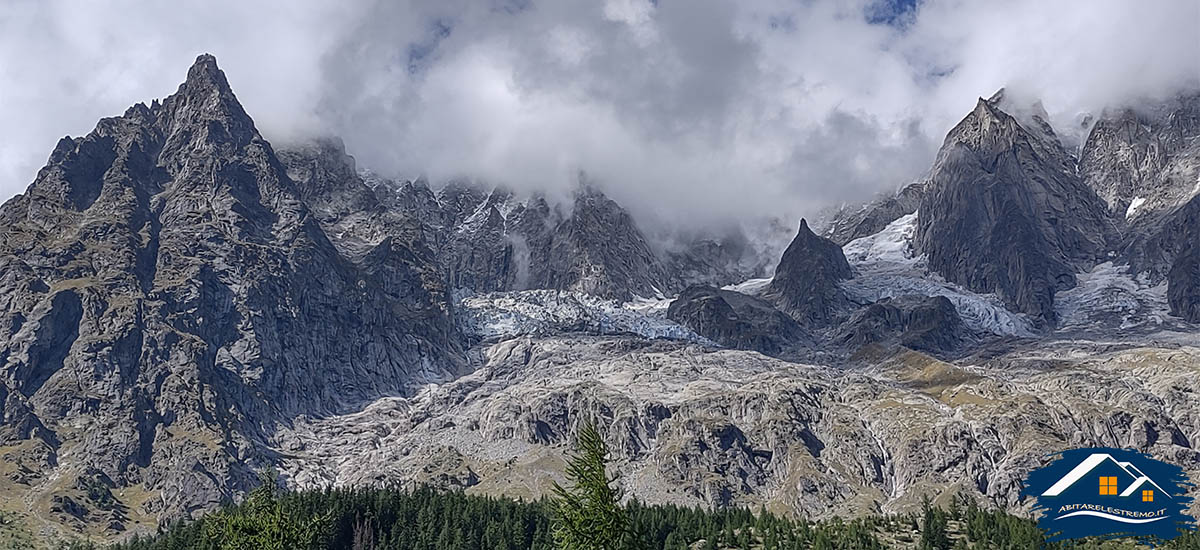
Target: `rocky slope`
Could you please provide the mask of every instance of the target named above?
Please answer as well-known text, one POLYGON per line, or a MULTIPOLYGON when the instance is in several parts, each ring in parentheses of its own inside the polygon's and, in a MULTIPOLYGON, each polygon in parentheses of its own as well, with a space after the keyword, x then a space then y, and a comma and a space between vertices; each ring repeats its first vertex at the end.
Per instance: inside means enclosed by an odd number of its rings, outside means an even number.
POLYGON ((937 498, 956 493, 1020 511, 1023 474, 1057 449, 1096 445, 1138 448, 1200 474, 1200 454, 1191 445, 1200 434, 1200 415, 1191 396, 1199 389, 1200 350, 1190 346, 1113 350, 1064 342, 960 365, 942 362, 912 351, 878 358, 872 369, 847 371, 779 361, 753 352, 707 350, 696 346, 593 337, 514 338, 479 350, 479 367, 470 375, 412 397, 383 399, 353 415, 316 420, 280 435, 279 445, 290 455, 283 469, 299 486, 407 481, 433 482, 477 492, 529 497, 547 494, 553 481, 561 479, 561 465, 574 429, 584 422, 598 421, 616 455, 624 489, 642 499, 691 505, 762 504, 778 511, 813 517, 915 509, 924 495, 937 498))
MULTIPOLYGON (((71 489, 77 477, 96 470, 116 485, 156 495, 141 505, 137 513, 173 517, 210 507, 253 482, 253 469, 273 461, 271 451, 259 445, 266 433, 302 414, 342 413, 359 403, 457 373, 461 360, 429 250, 372 202, 372 195, 323 176, 329 165, 306 166, 308 178, 297 184, 246 114, 211 56, 200 56, 175 94, 149 106, 138 104, 119 117, 103 119, 87 137, 62 139, 29 189, 0 208, 4 337, 0 337, 5 408, 6 460, 24 474, 5 487, 4 501, 23 502, 40 518, 79 523, 78 508, 64 517, 58 492, 71 489)), ((122 529, 118 517, 106 529, 122 529)))
POLYGON ((812 337, 801 325, 766 301, 734 291, 702 286, 693 286, 684 290, 670 305, 666 314, 667 318, 724 347, 757 351, 769 355, 778 355, 799 346, 812 344, 812 337))
POLYGON ((898 346, 935 355, 949 355, 965 347, 970 336, 952 301, 943 296, 902 295, 892 298, 884 298, 856 312, 840 329, 839 341, 856 349, 871 345, 883 345, 898 346))
POLYGON ((1076 270, 1094 265, 1107 255, 1115 230, 1099 197, 1080 180, 1072 160, 1047 126, 1031 132, 988 100, 980 99, 975 109, 949 133, 933 167, 928 188, 919 207, 916 240, 918 251, 927 255, 929 267, 947 279, 977 292, 996 292, 1010 307, 1048 325, 1055 325, 1054 293, 1074 287, 1076 270))
POLYGON ((845 303, 845 298, 838 284, 841 280, 850 278, 853 274, 840 246, 812 232, 806 221, 802 219, 796 236, 782 256, 772 279, 763 296, 782 310, 803 323, 817 327, 826 325, 836 317, 845 303))
POLYGON ((916 212, 926 191, 926 183, 913 183, 902 188, 893 195, 882 197, 866 204, 853 206, 843 206, 836 211, 823 231, 822 236, 842 246, 854 240, 876 234, 898 218, 916 212))

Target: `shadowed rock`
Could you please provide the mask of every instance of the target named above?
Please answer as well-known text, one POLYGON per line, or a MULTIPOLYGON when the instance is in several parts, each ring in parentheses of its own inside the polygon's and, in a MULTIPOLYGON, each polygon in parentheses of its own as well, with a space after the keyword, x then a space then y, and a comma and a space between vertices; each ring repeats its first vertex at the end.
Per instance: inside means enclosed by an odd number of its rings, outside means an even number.
POLYGON ((921 203, 915 243, 919 252, 927 255, 930 269, 976 292, 996 292, 1010 309, 1028 314, 1042 323, 1055 324, 1054 293, 1075 286, 1077 267, 1089 267, 1105 256, 1114 233, 1103 202, 1075 173, 1073 161, 1046 125, 1032 133, 987 100, 980 99, 975 109, 948 134, 932 170, 929 186, 921 203))
POLYGON ((940 354, 952 353, 962 347, 969 333, 950 300, 940 296, 931 297, 907 295, 893 298, 886 298, 856 312, 840 329, 838 339, 841 344, 857 349, 870 344, 898 344, 914 350, 940 354))
POLYGON ((828 323, 845 300, 837 284, 839 280, 851 278, 852 272, 840 246, 828 239, 818 236, 812 232, 806 221, 802 219, 797 235, 783 254, 770 284, 764 294, 765 298, 800 322, 811 325, 823 325, 828 323))
POLYGON ((736 292, 703 286, 692 286, 683 291, 677 299, 672 302, 667 311, 668 318, 725 347, 758 351, 768 355, 776 355, 809 339, 807 333, 799 324, 764 300, 736 292))
POLYGON ((1192 199, 1183 207, 1171 215, 1167 230, 1162 237, 1162 241, 1173 240, 1176 253, 1170 270, 1167 275, 1168 289, 1167 296, 1171 314, 1181 317, 1190 322, 1200 323, 1200 196, 1192 199))

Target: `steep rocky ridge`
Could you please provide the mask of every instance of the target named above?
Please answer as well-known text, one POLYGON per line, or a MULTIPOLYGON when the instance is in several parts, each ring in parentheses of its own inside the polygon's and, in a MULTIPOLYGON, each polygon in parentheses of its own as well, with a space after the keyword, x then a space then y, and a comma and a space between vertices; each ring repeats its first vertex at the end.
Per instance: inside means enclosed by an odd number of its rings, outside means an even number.
POLYGON ((975 109, 948 134, 932 170, 928 188, 918 210, 917 249, 928 256, 929 267, 946 278, 978 292, 995 292, 1011 307, 1049 325, 1055 324, 1054 293, 1075 286, 1075 270, 1090 267, 1106 256, 1116 229, 1107 217, 1105 205, 1075 172, 1074 162, 1047 126, 1031 132, 988 100, 980 99, 975 109))
POLYGON ((844 205, 835 212, 821 234, 839 245, 844 245, 856 239, 873 235, 881 231, 890 223, 903 216, 916 212, 925 193, 926 184, 922 182, 908 184, 892 195, 882 197, 862 205, 850 206, 844 205))
POLYGON ((807 221, 802 219, 797 234, 781 258, 772 279, 763 296, 782 310, 803 323, 813 326, 823 326, 834 320, 847 301, 837 283, 841 280, 850 278, 853 274, 840 246, 830 240, 816 235, 808 226, 807 221))
POLYGON ((1200 174, 1200 94, 1184 95, 1152 108, 1125 108, 1102 113, 1091 129, 1080 155, 1080 170, 1085 182, 1106 201, 1115 216, 1132 221, 1179 205, 1197 194, 1200 174))
POLYGON ((478 183, 455 181, 433 193, 423 181, 400 184, 376 178, 372 183, 381 200, 400 210, 414 211, 435 251, 450 287, 480 293, 544 288, 579 292, 626 301, 639 297, 652 297, 675 292, 679 286, 678 279, 648 243, 630 214, 592 185, 580 184, 569 205, 553 204, 541 195, 519 196, 499 188, 487 191, 478 183))
POLYGON ((310 177, 297 186, 236 99, 213 57, 200 56, 177 92, 159 103, 134 105, 120 117, 103 119, 87 137, 62 139, 29 189, 0 207, 0 286, 5 333, 0 339, 7 439, 37 435, 36 452, 19 445, 32 474, 6 489, 5 498, 25 499, 35 514, 52 515, 49 502, 74 472, 98 471, 117 484, 157 495, 139 506, 139 514, 169 518, 210 507, 253 482, 255 468, 273 461, 274 452, 260 445, 266 434, 297 416, 343 412, 356 403, 405 392, 416 384, 446 377, 459 369, 459 352, 426 251, 407 238, 382 237, 396 230, 364 193, 322 173, 338 166, 311 166, 310 177), (323 226, 339 233, 332 243, 323 226))
POLYGON ((1092 129, 1081 154, 1080 169, 1087 183, 1107 201, 1115 216, 1124 221, 1125 229, 1121 250, 1121 261, 1130 265, 1130 271, 1153 281, 1168 280, 1168 298, 1172 313, 1194 323, 1200 320, 1200 261, 1197 257, 1200 239, 1200 94, 1189 94, 1151 108, 1137 110, 1129 108, 1103 113, 1092 129))

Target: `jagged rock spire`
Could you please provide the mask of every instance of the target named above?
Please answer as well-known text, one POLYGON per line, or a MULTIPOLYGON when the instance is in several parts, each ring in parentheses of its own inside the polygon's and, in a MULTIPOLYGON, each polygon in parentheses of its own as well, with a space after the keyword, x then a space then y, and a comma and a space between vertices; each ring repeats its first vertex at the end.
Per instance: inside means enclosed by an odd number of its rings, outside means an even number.
POLYGON ((949 132, 931 172, 930 183, 919 208, 919 222, 914 244, 928 256, 930 269, 977 292, 996 292, 1009 307, 1051 325, 1055 324, 1054 292, 1075 286, 1075 271, 1104 259, 1115 230, 1099 197, 1078 178, 1073 161, 1047 127, 1031 131, 990 101, 980 98, 972 112, 949 132))
POLYGON ((816 235, 810 228, 806 220, 802 219, 796 236, 783 254, 771 283, 764 296, 775 303, 782 310, 802 322, 812 325, 825 324, 833 318, 839 305, 844 299, 837 284, 839 280, 850 278, 853 274, 840 246, 828 239, 816 235))

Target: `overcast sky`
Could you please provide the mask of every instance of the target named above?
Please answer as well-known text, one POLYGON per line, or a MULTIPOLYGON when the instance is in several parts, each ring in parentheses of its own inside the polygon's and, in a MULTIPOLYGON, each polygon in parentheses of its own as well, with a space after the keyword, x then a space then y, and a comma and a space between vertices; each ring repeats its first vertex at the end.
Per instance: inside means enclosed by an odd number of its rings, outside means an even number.
POLYGON ((472 175, 517 188, 564 190, 581 170, 638 213, 695 222, 760 213, 792 215, 837 202, 858 200, 923 176, 945 133, 977 100, 1003 87, 1042 100, 1060 131, 1075 132, 1081 115, 1109 106, 1170 96, 1200 83, 1200 3, 1195 0, 926 0, 806 0, 523 0, 343 1, 67 2, 6 0, 0 10, 0 195, 11 196, 27 187, 60 136, 87 134, 100 117, 120 114, 128 105, 173 93, 197 53, 212 52, 262 133, 276 144, 318 134, 340 134, 361 166, 399 177, 472 175))

